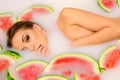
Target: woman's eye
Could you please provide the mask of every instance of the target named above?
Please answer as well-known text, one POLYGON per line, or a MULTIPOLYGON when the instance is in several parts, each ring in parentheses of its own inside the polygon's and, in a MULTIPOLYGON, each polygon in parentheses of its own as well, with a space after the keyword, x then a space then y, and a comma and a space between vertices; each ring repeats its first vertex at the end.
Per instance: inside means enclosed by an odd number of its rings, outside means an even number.
POLYGON ((31 36, 27 35, 25 37, 25 42, 29 42, 30 41, 30 37, 31 36))

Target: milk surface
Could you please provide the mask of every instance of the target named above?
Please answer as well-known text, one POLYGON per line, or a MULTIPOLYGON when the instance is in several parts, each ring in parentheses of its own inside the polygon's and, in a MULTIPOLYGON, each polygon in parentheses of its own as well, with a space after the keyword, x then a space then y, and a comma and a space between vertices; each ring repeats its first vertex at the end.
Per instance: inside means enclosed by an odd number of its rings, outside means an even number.
MULTIPOLYGON (((51 52, 50 52, 49 56, 45 57, 37 54, 34 52, 27 50, 23 51, 19 51, 12 48, 10 48, 10 50, 12 50, 16 51, 20 53, 23 59, 18 61, 10 67, 11 70, 13 75, 18 78, 17 79, 17 80, 21 80, 14 70, 16 66, 26 61, 31 60, 43 60, 49 62, 56 56, 60 54, 72 52, 82 53, 93 57, 94 59, 98 60, 98 59, 100 55, 104 50, 106 48, 112 45, 116 45, 118 44, 118 40, 116 40, 109 42, 101 44, 95 45, 85 46, 75 47, 71 46, 69 41, 63 34, 59 29, 56 23, 56 21, 61 10, 66 7, 72 7, 81 9, 85 10, 101 15, 111 17, 115 17, 120 16, 120 7, 116 6, 114 8, 111 12, 112 13, 108 13, 104 12, 99 6, 98 7, 97 0, 61 0, 18 0, 2 0, 0 3, 0 13, 9 12, 13 13, 14 15, 14 17, 16 17, 25 10, 29 8, 30 6, 38 4, 46 5, 51 6, 54 10, 54 12, 49 13, 51 14, 44 15, 34 16, 34 21, 41 25, 47 32, 48 36, 49 47, 51 52)), ((117 80, 119 76, 120 75, 111 75, 114 74, 120 73, 120 69, 119 68, 115 68, 117 69, 112 70, 102 73, 102 80, 117 80), (109 78, 113 77, 112 78, 112 79, 109 78), (109 77, 110 76, 112 77, 109 77)), ((0 31, 0 42, 5 50, 7 50, 8 49, 6 46, 6 37, 5 33, 1 30, 0 31)), ((6 78, 5 71, 1 72, 0 73, 0 80, 6 80, 6 78)), ((2 51, 1 52, 2 54, 2 51)))

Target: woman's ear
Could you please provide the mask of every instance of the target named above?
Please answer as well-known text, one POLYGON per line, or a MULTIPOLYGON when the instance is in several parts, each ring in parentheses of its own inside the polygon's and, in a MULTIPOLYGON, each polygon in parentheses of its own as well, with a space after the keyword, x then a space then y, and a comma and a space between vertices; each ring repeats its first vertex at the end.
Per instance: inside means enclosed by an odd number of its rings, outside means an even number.
POLYGON ((33 24, 33 29, 36 30, 41 31, 42 30, 40 26, 36 24, 33 24))

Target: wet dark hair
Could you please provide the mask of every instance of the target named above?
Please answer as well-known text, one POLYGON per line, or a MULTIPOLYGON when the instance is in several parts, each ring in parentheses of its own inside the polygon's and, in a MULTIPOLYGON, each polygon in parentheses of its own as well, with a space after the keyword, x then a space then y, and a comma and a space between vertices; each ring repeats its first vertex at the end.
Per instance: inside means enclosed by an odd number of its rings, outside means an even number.
POLYGON ((29 21, 20 21, 18 22, 17 22, 11 26, 7 32, 7 47, 13 47, 12 42, 12 40, 17 31, 19 31, 21 29, 32 29, 33 28, 33 24, 37 24, 36 23, 29 21))

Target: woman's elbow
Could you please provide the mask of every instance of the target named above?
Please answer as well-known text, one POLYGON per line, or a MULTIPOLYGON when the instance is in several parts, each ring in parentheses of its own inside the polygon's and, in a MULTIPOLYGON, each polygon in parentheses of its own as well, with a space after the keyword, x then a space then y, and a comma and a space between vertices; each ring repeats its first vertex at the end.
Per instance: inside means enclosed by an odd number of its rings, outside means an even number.
POLYGON ((66 7, 68 8, 63 8, 60 13, 60 17, 68 17, 71 12, 72 8, 66 7))
POLYGON ((65 20, 69 20, 71 11, 71 8, 63 8, 60 13, 58 18, 58 22, 57 20, 58 24, 65 21, 65 20))

